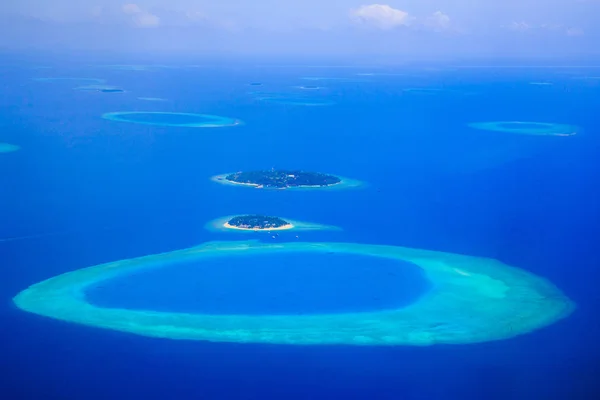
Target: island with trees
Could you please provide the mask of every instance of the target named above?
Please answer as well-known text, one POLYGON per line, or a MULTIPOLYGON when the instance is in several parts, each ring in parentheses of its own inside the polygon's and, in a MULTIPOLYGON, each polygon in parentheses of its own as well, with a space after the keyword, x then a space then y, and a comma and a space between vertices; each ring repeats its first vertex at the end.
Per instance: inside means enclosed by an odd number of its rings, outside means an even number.
POLYGON ((236 216, 226 221, 224 227, 232 229, 253 230, 257 231, 262 230, 284 230, 293 228, 293 225, 289 222, 279 217, 260 215, 244 215, 240 216, 236 216))
POLYGON ((295 187, 322 187, 335 185, 341 182, 340 178, 332 175, 316 172, 309 172, 297 170, 278 170, 272 169, 270 170, 264 170, 241 172, 232 173, 225 176, 225 180, 233 183, 249 185, 261 188, 270 188, 283 189, 295 187))

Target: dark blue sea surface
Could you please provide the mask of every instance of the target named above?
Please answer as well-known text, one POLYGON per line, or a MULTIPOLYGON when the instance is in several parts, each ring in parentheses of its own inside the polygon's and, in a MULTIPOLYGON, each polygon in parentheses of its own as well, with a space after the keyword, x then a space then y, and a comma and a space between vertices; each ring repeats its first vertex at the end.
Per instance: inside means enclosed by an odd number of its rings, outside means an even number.
MULTIPOLYGON (((465 68, 460 65, 397 66, 348 64, 345 68, 319 67, 321 59, 292 66, 278 60, 193 61, 159 60, 173 68, 108 68, 108 64, 150 64, 143 60, 60 60, 32 56, 0 59, 0 141, 21 146, 21 150, 0 155, 0 326, 0 398, 58 400, 135 399, 368 399, 372 400, 503 399, 595 399, 600 397, 599 299, 600 231, 600 86, 597 81, 578 78, 600 74, 592 68, 465 68), (271 241, 329 241, 386 244, 495 258, 549 279, 579 305, 571 316, 541 330, 508 340, 477 344, 422 347, 287 346, 196 342, 156 339, 66 323, 25 313, 12 304, 11 298, 29 285, 62 273, 97 264, 189 247, 211 240, 249 240, 271 241), (261 190, 215 184, 209 177, 226 172, 274 168, 322 171, 364 181, 363 188, 341 190, 261 190), (238 213, 263 213, 342 227, 343 231, 283 231, 276 235, 206 231, 207 221, 238 213), (243 120, 244 125, 214 128, 193 128, 154 126, 104 120, 102 114, 120 111, 158 111, 218 115, 243 120), (531 136, 471 129, 469 123, 486 121, 530 121, 577 125, 582 129, 571 137, 531 136), (39 82, 42 77, 97 78, 127 91, 117 96, 76 90, 77 81, 39 82), (264 102, 251 93, 250 82, 262 82, 261 91, 333 103, 317 107, 264 102), (301 91, 306 77, 320 77, 320 91, 301 91), (164 102, 140 101, 138 97, 165 98, 164 102)), ((392 280, 385 259, 369 264, 381 271, 365 275, 358 257, 322 271, 327 287, 317 288, 317 259, 302 273, 300 260, 289 264, 291 274, 305 274, 296 282, 267 282, 270 271, 287 276, 257 263, 257 275, 235 272, 240 265, 213 265, 205 277, 218 281, 202 310, 225 313, 243 305, 252 313, 271 313, 279 305, 253 298, 250 290, 232 290, 243 278, 281 298, 286 290, 297 291, 295 309, 288 304, 278 311, 317 312, 349 305, 356 311, 408 303, 427 289, 408 266, 392 280), (217 303, 218 285, 238 294, 217 303), (338 298, 325 298, 334 286, 338 298), (373 301, 375 289, 380 291, 379 303, 373 301), (310 299, 311 289, 321 297, 310 299)), ((129 295, 106 290, 94 300, 122 306, 188 308, 192 283, 165 271, 143 278, 129 295), (185 288, 176 300, 148 297, 170 283, 185 288)), ((128 277, 123 287, 135 286, 134 277, 128 277)))

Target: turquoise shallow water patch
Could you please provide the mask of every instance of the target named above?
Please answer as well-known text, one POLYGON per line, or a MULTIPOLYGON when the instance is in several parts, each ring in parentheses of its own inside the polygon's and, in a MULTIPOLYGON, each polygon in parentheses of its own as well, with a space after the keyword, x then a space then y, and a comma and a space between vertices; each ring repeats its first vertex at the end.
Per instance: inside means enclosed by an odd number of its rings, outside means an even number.
POLYGON ((242 122, 232 118, 214 115, 190 113, 162 112, 111 112, 102 115, 102 118, 113 121, 134 123, 148 125, 182 127, 204 128, 225 127, 238 125, 242 122))
POLYGON ((541 328, 569 315, 575 305, 549 281, 525 271, 491 259, 392 246, 345 243, 309 243, 305 242, 263 243, 252 241, 228 242, 210 242, 191 248, 108 263, 69 272, 32 285, 13 299, 16 306, 25 311, 70 322, 161 338, 230 342, 308 345, 331 344, 362 345, 407 345, 462 344, 511 338, 541 328), (349 312, 312 315, 223 315, 97 307, 85 299, 86 289, 105 281, 142 270, 160 268, 175 262, 200 262, 216 257, 243 257, 267 254, 292 256, 298 252, 315 254, 332 253, 378 257, 409 262, 421 268, 433 288, 407 307, 369 312, 349 312))
POLYGON ((0 153, 7 153, 16 151, 20 149, 20 146, 7 143, 4 143, 0 142, 0 153))
POLYGON ((574 125, 542 122, 516 121, 493 121, 489 122, 484 122, 470 123, 469 126, 476 129, 527 135, 552 136, 572 136, 577 134, 580 128, 574 125))
POLYGON ((335 102, 330 100, 310 98, 294 97, 272 96, 265 96, 263 97, 258 97, 259 100, 267 102, 285 105, 302 106, 330 106, 335 104, 335 102))

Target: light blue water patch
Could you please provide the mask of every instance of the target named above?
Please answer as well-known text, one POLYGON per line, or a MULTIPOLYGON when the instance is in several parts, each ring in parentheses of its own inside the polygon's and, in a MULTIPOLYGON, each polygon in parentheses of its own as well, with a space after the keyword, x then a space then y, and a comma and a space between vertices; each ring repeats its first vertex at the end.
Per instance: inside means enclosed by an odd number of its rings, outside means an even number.
POLYGON ((351 78, 343 77, 303 77, 300 79, 311 81, 328 81, 349 82, 366 82, 366 80, 362 79, 351 78))
POLYGON ((204 128, 225 127, 238 125, 242 122, 233 118, 206 114, 186 113, 162 112, 112 112, 101 115, 105 119, 113 121, 134 123, 148 125, 182 127, 204 128))
POLYGON ((490 122, 484 122, 470 123, 469 126, 476 129, 500 132, 529 135, 550 136, 572 136, 577 134, 580 128, 574 125, 542 122, 516 121, 494 121, 490 122))
POLYGON ((275 96, 260 96, 256 98, 262 101, 279 104, 285 105, 302 106, 329 106, 337 104, 334 101, 322 99, 318 99, 305 97, 297 97, 275 96))
POLYGON ((123 89, 119 88, 115 86, 103 85, 86 85, 84 86, 80 86, 75 88, 75 90, 84 91, 98 92, 105 93, 123 93, 126 91, 123 89))
POLYGON ((294 86, 294 88, 304 90, 319 90, 324 89, 324 87, 313 85, 305 85, 301 86, 294 86))
POLYGON ((168 101, 168 99, 155 97, 138 97, 137 99, 139 100, 157 102, 161 102, 168 101))
POLYGON ((0 153, 7 153, 16 151, 20 149, 21 148, 17 145, 15 145, 7 143, 1 143, 0 141, 0 153))
POLYGON ((474 94, 472 93, 465 93, 455 90, 443 88, 418 87, 406 88, 400 90, 405 94, 422 95, 430 95, 459 94, 474 94))
POLYGON ((86 295, 88 301, 101 307, 209 314, 257 315, 294 314, 320 314, 342 312, 356 312, 393 309, 410 304, 415 301, 431 287, 421 268, 411 263, 377 257, 346 254, 328 254, 294 253, 287 255, 256 255, 247 257, 215 258, 201 262, 176 263, 162 268, 146 270, 109 280, 88 289, 86 295))
POLYGON ((69 77, 41 77, 39 78, 33 78, 33 80, 38 82, 57 83, 76 83, 81 85, 88 84, 90 85, 95 84, 101 84, 105 82, 105 79, 93 78, 69 77))
POLYGON ((152 66, 144 65, 106 65, 104 66, 100 66, 102 67, 115 70, 132 71, 145 71, 149 70, 152 66))

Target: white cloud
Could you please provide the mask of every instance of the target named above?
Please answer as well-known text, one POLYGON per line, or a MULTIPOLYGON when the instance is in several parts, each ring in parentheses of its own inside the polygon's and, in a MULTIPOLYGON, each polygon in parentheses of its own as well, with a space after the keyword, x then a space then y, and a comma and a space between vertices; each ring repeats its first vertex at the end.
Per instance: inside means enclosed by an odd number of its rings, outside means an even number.
POLYGON ((190 20, 190 21, 199 22, 203 22, 207 20, 207 16, 203 13, 198 11, 188 11, 184 13, 186 18, 190 20))
POLYGON ((160 19, 158 16, 148 12, 144 10, 136 4, 130 3, 122 6, 122 11, 126 14, 131 16, 131 20, 133 24, 139 27, 155 27, 160 25, 160 19))
POLYGON ((582 30, 584 29, 570 27, 572 28, 567 28, 566 33, 567 36, 582 36, 586 33, 582 30))
POLYGON ((531 25, 523 21, 517 22, 518 21, 514 21, 506 27, 507 29, 515 31, 523 32, 528 31, 531 29, 531 25))
POLYGON ((142 13, 142 11, 140 7, 138 5, 134 4, 126 4, 122 6, 122 10, 125 14, 129 14, 130 15, 142 13))
POLYGON ((426 19, 424 23, 426 26, 434 30, 440 31, 441 30, 448 30, 451 26, 451 21, 450 17, 446 14, 440 11, 436 11, 436 12, 426 19))
POLYGON ((512 23, 503 27, 511 30, 521 32, 525 32, 529 31, 534 32, 552 32, 556 34, 564 34, 568 36, 583 36, 585 33, 583 29, 575 27, 568 27, 562 24, 558 24, 554 23, 550 24, 532 25, 525 22, 512 22, 512 23))
POLYGON ((388 5, 374 4, 369 5, 364 5, 351 11, 351 16, 353 20, 359 23, 376 27, 383 30, 391 29, 402 26, 406 26, 410 25, 414 18, 410 16, 407 12, 393 8, 388 5))
POLYGON ((136 26, 143 27, 154 27, 160 25, 160 19, 158 16, 148 13, 138 13, 140 14, 136 14, 133 18, 133 21, 136 26))

